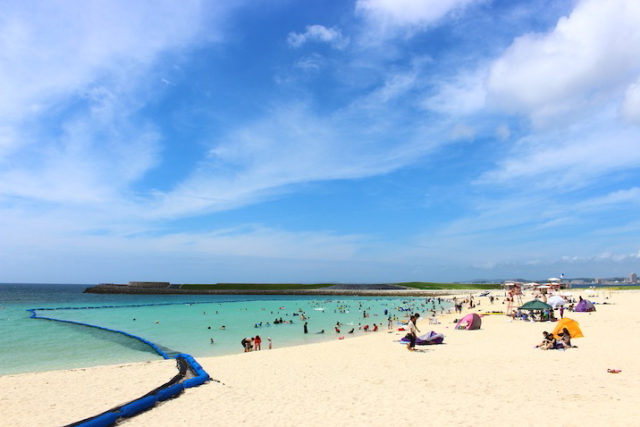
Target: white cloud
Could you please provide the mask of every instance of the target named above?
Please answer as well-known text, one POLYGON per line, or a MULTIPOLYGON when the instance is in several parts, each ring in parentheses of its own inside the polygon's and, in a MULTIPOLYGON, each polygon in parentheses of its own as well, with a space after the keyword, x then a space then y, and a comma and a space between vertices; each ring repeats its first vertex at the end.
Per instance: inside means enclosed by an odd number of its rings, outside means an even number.
POLYGON ((547 134, 543 133, 528 137, 517 143, 503 161, 499 161, 498 166, 495 170, 487 172, 477 181, 481 184, 499 184, 507 186, 521 186, 525 181, 528 189, 539 188, 551 188, 563 190, 582 188, 597 178, 615 171, 636 168, 640 161, 640 129, 621 129, 609 124, 599 128, 586 128, 579 131, 574 129, 572 133, 547 134))
POLYGON ((586 209, 610 209, 612 205, 629 204, 627 203, 636 204, 640 204, 640 187, 633 187, 628 189, 617 190, 604 196, 587 200, 575 205, 575 209, 583 210, 586 209))
POLYGON ((450 133, 450 138, 453 140, 470 140, 474 139, 476 133, 474 128, 463 123, 459 123, 454 125, 450 133))
POLYGON ((356 10, 360 12, 377 25, 384 28, 395 27, 424 27, 434 24, 446 16, 453 11, 461 9, 470 4, 479 0, 358 0, 356 4, 356 10))
POLYGON ((418 73, 414 70, 409 72, 397 73, 390 73, 379 87, 375 89, 360 101, 363 104, 377 105, 384 104, 390 101, 398 98, 408 93, 413 90, 418 82, 418 73))
POLYGON ((349 43, 348 38, 344 37, 338 29, 332 28, 328 28, 322 25, 311 25, 306 27, 306 31, 303 33, 290 32, 287 38, 287 41, 290 46, 294 48, 298 48, 309 42, 321 42, 330 44, 333 47, 337 49, 344 49, 349 43))
POLYGON ((527 34, 516 39, 506 52, 492 65, 487 82, 490 101, 507 111, 528 114, 536 123, 559 122, 566 124, 570 121, 569 113, 578 116, 588 111, 590 107, 597 107, 618 97, 625 88, 639 76, 640 68, 640 2, 625 0, 582 0, 568 17, 561 18, 554 29, 549 34, 527 34))
POLYGON ((511 135, 511 131, 508 125, 499 125, 496 129, 496 136, 501 140, 508 140, 511 135))
POLYGON ((316 53, 312 54, 304 57, 295 62, 296 67, 306 71, 316 71, 322 68, 324 65, 325 60, 322 56, 316 53))
POLYGON ((0 24, 0 168, 0 196, 23 197, 56 202, 102 203, 120 198, 129 185, 158 163, 160 135, 153 126, 136 118, 136 112, 157 88, 148 82, 161 80, 152 71, 160 56, 189 44, 217 40, 219 36, 214 25, 203 34, 202 19, 205 14, 215 23, 217 11, 194 0, 176 4, 170 1, 147 2, 103 1, 88 3, 80 1, 12 2, 4 4, 0 24))
POLYGON ((438 113, 457 116, 472 114, 479 112, 485 107, 486 101, 486 91, 484 87, 484 80, 487 72, 481 69, 471 73, 467 72, 452 76, 449 80, 437 80, 433 82, 436 92, 422 100, 420 105, 424 108, 438 113))
POLYGON ((388 113, 368 110, 358 103, 355 107, 337 111, 326 117, 315 115, 306 105, 298 104, 275 108, 271 115, 253 123, 244 123, 224 137, 210 152, 210 158, 199 167, 192 175, 169 192, 159 193, 149 215, 170 216, 228 209, 256 202, 288 190, 293 185, 322 180, 362 178, 388 172, 413 161, 427 149, 414 139, 420 130, 412 130, 410 134, 391 139, 386 135, 396 124, 394 120, 387 121, 380 114, 388 113), (352 123, 358 123, 357 129, 352 128, 352 123))
POLYGON ((626 90, 624 95, 624 99, 622 103, 620 112, 622 117, 627 121, 636 124, 640 124, 640 78, 637 81, 629 85, 626 90))
POLYGON ((40 112, 61 96, 70 95, 108 73, 142 64, 149 64, 159 52, 182 45, 200 33, 199 16, 202 11, 196 1, 184 2, 178 5, 169 1, 149 2, 104 1, 90 4, 82 1, 61 1, 41 2, 26 1, 4 3, 0 26, 0 90, 3 95, 0 99, 0 118, 21 120, 25 115, 40 112))

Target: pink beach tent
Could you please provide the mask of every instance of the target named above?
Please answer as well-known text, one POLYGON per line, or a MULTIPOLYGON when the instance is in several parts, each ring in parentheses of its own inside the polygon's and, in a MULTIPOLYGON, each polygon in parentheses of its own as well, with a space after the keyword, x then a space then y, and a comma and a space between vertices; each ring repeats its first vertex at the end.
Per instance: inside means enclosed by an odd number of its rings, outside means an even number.
POLYGON ((456 329, 460 329, 473 330, 480 329, 482 321, 479 315, 475 313, 468 314, 459 321, 456 326, 456 329))

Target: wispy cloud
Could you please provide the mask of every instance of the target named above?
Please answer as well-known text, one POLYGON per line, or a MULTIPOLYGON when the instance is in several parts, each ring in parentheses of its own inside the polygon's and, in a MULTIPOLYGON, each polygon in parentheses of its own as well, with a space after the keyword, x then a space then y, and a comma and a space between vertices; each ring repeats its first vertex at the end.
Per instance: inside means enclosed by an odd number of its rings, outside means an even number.
POLYGON ((308 25, 303 33, 290 32, 287 38, 287 41, 290 47, 298 48, 310 42, 318 42, 327 43, 337 49, 344 49, 349 43, 349 39, 343 35, 337 28, 328 28, 322 25, 308 25))
POLYGON ((388 30, 392 27, 405 27, 421 29, 434 24, 456 10, 460 10, 470 4, 479 2, 476 0, 358 0, 356 4, 356 10, 363 14, 365 17, 384 30, 388 30))
POLYGON ((546 189, 552 188, 563 191, 583 188, 600 177, 626 169, 634 169, 640 160, 640 130, 631 128, 616 128, 614 122, 606 122, 598 130, 589 125, 573 132, 545 133, 527 137, 514 147, 498 164, 495 170, 484 173, 477 182, 483 184, 497 183, 507 186, 520 186, 527 181, 533 188, 546 189))

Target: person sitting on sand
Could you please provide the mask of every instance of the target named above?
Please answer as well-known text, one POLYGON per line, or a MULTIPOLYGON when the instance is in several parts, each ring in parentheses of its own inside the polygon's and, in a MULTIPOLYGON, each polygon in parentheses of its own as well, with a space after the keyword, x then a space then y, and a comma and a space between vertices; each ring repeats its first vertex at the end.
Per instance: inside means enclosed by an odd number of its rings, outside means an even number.
POLYGON ((544 338, 541 344, 537 345, 536 348, 539 348, 543 350, 546 350, 555 348, 556 341, 552 334, 551 334, 544 330, 543 334, 544 338))
POLYGON ((374 322, 373 327, 373 332, 376 332, 378 329, 377 323, 376 325, 374 322))
POLYGON ((570 348, 572 347, 571 342, 571 337, 570 333, 567 328, 563 328, 563 331, 559 334, 560 338, 558 341, 558 344, 559 348, 570 348))

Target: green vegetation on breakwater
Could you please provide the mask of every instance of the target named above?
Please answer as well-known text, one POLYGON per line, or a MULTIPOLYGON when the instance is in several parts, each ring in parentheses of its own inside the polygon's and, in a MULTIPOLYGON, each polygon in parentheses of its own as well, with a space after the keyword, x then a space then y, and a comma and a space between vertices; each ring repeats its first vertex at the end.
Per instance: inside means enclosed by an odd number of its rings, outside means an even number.
MULTIPOLYGON (((197 290, 292 290, 299 290, 320 289, 327 288, 335 284, 275 284, 253 283, 219 283, 217 284, 185 284, 181 286, 182 289, 197 290)), ((407 282, 405 283, 395 283, 395 285, 403 286, 409 288, 424 290, 467 290, 471 289, 478 290, 492 290, 501 288, 501 284, 468 284, 446 283, 422 282, 407 282)))
POLYGON ((406 283, 397 283, 399 285, 411 288, 426 290, 467 290, 471 289, 478 290, 490 290, 501 289, 501 284, 469 284, 447 283, 419 282, 408 282, 406 283))
POLYGON ((332 284, 314 284, 310 285, 302 284, 264 284, 242 283, 220 283, 216 284, 183 284, 180 289, 197 290, 285 290, 297 290, 320 289, 332 286, 332 284))

